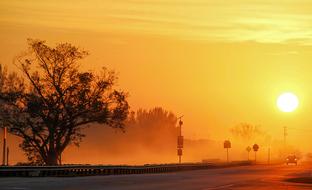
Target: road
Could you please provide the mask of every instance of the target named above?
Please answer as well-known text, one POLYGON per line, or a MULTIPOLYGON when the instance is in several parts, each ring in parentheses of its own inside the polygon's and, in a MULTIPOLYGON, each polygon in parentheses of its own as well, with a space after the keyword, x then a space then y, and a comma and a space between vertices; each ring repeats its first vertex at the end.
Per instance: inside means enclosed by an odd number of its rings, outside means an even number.
POLYGON ((312 166, 298 165, 300 166, 274 166, 259 165, 255 166, 248 166, 217 169, 200 170, 161 174, 122 175, 118 176, 104 176, 82 177, 67 177, 63 178, 59 177, 27 178, 0 178, 0 189, 3 190, 101 190, 105 189, 112 190, 170 190, 176 189, 181 190, 264 190, 283 190, 312 189, 312 185, 290 183, 283 181, 287 178, 304 175, 311 175, 312 170, 312 166))

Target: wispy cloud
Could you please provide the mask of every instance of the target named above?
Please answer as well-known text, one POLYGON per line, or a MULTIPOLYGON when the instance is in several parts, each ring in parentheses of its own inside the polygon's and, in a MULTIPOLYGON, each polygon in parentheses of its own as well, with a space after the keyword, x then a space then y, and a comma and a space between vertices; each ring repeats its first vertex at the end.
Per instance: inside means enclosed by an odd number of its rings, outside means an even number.
POLYGON ((12 1, 0 1, 0 22, 5 22, 31 24, 41 25, 53 27, 59 27, 71 29, 108 30, 133 31, 147 33, 172 36, 178 38, 182 38, 198 40, 219 41, 253 41, 265 43, 296 43, 308 45, 312 44, 312 14, 310 14, 312 7, 312 2, 305 0, 275 0, 277 1, 261 0, 250 1, 244 0, 235 0, 231 1, 219 0, 139 0, 114 0, 98 1, 100 0, 86 1, 79 0, 71 1, 37 1, 39 0, 28 1, 10 0, 12 1))

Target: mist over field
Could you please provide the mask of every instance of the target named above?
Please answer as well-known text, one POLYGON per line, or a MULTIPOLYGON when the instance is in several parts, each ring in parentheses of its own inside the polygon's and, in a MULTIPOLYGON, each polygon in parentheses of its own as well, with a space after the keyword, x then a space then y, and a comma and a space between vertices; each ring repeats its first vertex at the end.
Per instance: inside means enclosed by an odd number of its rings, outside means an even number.
MULTIPOLYGON (((153 164, 174 163, 178 163, 177 150, 177 131, 174 114, 170 116, 172 120, 149 121, 144 123, 146 125, 139 125, 139 124, 127 126, 124 131, 99 125, 84 129, 86 137, 78 147, 74 145, 70 145, 63 155, 62 160, 63 164, 91 164, 134 165, 153 164)), ((232 134, 230 139, 233 146, 229 150, 229 157, 230 161, 247 160, 248 156, 246 149, 247 145, 252 147, 254 141, 260 145, 260 149, 257 153, 257 159, 262 162, 267 162, 268 157, 269 140, 270 140, 271 161, 276 162, 284 159, 283 154, 283 141, 268 139, 267 135, 256 132, 255 136, 251 136, 247 138, 232 134)), ((226 151, 223 147, 223 141, 210 139, 190 139, 186 137, 184 144, 182 162, 222 162, 226 161, 226 151)), ((9 134, 8 142, 11 149, 11 163, 13 164, 26 162, 26 158, 18 147, 19 139, 9 134)), ((303 160, 308 160, 307 155, 308 151, 304 151, 292 146, 288 146, 286 151, 290 154, 295 154, 303 160)), ((250 160, 254 160, 254 152, 250 151, 250 160)))

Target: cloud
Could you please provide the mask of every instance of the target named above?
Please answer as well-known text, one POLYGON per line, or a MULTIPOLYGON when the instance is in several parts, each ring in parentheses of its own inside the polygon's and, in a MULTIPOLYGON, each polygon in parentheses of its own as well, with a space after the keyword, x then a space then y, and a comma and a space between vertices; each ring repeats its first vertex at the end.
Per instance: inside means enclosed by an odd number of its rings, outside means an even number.
POLYGON ((96 0, 86 2, 81 0, 51 3, 52 1, 43 1, 33 0, 32 3, 23 1, 13 0, 0 3, 0 22, 26 23, 54 27, 70 29, 81 29, 101 31, 106 30, 118 30, 124 32, 132 31, 150 34, 165 35, 183 39, 232 42, 253 41, 264 43, 295 43, 307 45, 312 45, 312 32, 310 29, 312 26, 310 11, 312 7, 312 2, 305 0, 292 1, 288 0, 278 0, 274 1, 262 0, 251 1, 241 0, 226 1, 218 0, 151 0, 147 1, 141 0, 100 1, 96 0))

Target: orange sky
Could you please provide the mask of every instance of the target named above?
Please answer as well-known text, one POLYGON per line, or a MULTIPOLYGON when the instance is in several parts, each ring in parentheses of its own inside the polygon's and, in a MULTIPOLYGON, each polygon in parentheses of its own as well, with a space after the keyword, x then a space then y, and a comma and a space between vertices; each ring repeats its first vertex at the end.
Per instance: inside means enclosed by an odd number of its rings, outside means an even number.
POLYGON ((274 139, 282 139, 283 125, 289 126, 289 141, 296 145, 299 139, 305 149, 312 149, 308 141, 312 133, 311 125, 312 91, 312 63, 312 24, 311 20, 312 2, 307 0, 261 0, 250 1, 244 0, 227 1, 223 0, 118 0, 96 0, 90 1, 74 0, 68 1, 54 0, 49 1, 31 0, 27 1, 17 0, 1 0, 0 5, 0 63, 8 65, 13 70, 12 58, 26 48, 26 39, 30 37, 46 40, 50 45, 60 42, 69 42, 89 50, 91 54, 85 61, 85 68, 95 70, 103 66, 107 66, 119 72, 119 87, 130 92, 130 104, 133 109, 161 106, 174 112, 178 115, 185 115, 184 131, 189 138, 208 138, 221 140, 229 137, 229 128, 241 122, 247 122, 261 125, 274 139), (276 96, 285 91, 292 91, 299 97, 300 103, 299 109, 293 113, 287 114, 279 112, 275 106, 276 96))

